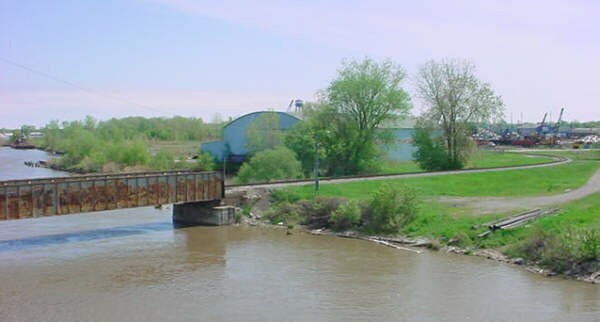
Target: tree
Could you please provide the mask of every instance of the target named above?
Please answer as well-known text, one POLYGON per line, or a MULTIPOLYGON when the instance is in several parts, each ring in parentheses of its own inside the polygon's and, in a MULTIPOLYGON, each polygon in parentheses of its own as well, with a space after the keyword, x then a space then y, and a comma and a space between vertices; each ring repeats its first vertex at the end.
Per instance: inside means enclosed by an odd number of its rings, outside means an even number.
MULTIPOLYGON (((399 86, 405 77, 404 71, 398 66, 389 61, 378 63, 368 58, 361 61, 345 62, 339 71, 337 76, 321 94, 320 101, 316 104, 307 104, 304 109, 304 118, 310 129, 305 135, 310 135, 313 139, 295 140, 288 140, 289 146, 301 146, 301 142, 313 143, 323 155, 323 164, 329 175, 345 175, 371 171, 377 166, 381 151, 376 144, 381 132, 377 129, 385 120, 407 116, 411 106, 408 93, 399 86)), ((294 149, 304 162, 309 153, 294 149)), ((317 149, 304 145, 304 149, 317 149)))
POLYGON ((273 149, 282 145, 282 138, 279 115, 275 112, 267 112, 259 115, 248 127, 246 131, 247 143, 247 147, 251 154, 252 154, 269 149, 273 149))
POLYGON ((443 170, 450 168, 449 161, 449 157, 444 145, 444 141, 437 137, 432 136, 432 129, 426 126, 418 126, 413 135, 414 145, 418 148, 413 155, 417 163, 422 169, 430 171, 443 170))
POLYGON ((279 147, 275 149, 262 151, 257 153, 247 162, 242 165, 238 173, 238 180, 241 183, 256 182, 267 182, 279 179, 296 179, 302 177, 300 163, 295 157, 294 152, 284 147, 279 147))
POLYGON ((483 122, 502 115, 503 105, 501 97, 494 94, 489 84, 476 79, 474 65, 466 61, 454 60, 443 60, 440 62, 430 61, 420 68, 416 83, 418 93, 424 104, 426 110, 422 115, 422 121, 441 128, 443 138, 448 155, 448 165, 449 169, 461 168, 468 156, 469 137, 468 128, 472 122, 483 122))
MULTIPOLYGON (((306 119, 302 122, 297 123, 285 132, 284 142, 286 147, 295 152, 297 158, 301 163, 302 171, 306 177, 310 177, 314 171, 315 151, 316 153, 315 144, 315 138, 313 135, 313 127, 310 123, 310 119, 306 119)), ((323 155, 319 157, 323 160, 323 155)))

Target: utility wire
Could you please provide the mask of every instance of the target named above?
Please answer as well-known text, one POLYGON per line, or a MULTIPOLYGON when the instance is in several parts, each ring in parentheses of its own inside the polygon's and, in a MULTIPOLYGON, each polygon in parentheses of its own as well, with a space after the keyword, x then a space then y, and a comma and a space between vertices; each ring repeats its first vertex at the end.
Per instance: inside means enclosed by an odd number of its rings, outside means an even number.
POLYGON ((169 114, 165 112, 146 105, 140 104, 135 102, 128 99, 123 98, 98 92, 88 88, 81 86, 69 81, 60 78, 47 73, 32 68, 22 64, 0 57, 0 61, 1 61, 12 66, 17 67, 38 75, 72 87, 88 93, 89 94, 98 96, 107 99, 109 99, 136 106, 140 108, 162 113, 169 114))

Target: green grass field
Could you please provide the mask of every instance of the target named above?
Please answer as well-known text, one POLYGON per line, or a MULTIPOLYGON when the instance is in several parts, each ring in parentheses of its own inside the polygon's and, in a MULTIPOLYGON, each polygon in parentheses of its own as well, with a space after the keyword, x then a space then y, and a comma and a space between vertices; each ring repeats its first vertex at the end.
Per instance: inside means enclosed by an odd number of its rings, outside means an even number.
MULTIPOLYGON (((474 154, 465 168, 487 168, 507 166, 525 165, 547 163, 553 161, 553 158, 543 155, 535 157, 519 153, 509 152, 486 151, 482 150, 474 154)), ((404 173, 423 172, 425 170, 420 169, 416 163, 412 161, 388 161, 383 163, 381 171, 382 174, 404 173)))
MULTIPOLYGON (((320 188, 320 195, 329 196, 338 196, 353 199, 365 199, 382 184, 403 184, 416 189, 421 196, 507 196, 544 195, 564 192, 567 189, 573 189, 583 185, 594 172, 600 167, 600 163, 593 161, 575 161, 569 164, 531 169, 513 170, 494 172, 456 174, 422 177, 350 182, 346 183, 331 184, 323 183, 320 188)), ((284 188, 290 192, 298 194, 303 198, 310 198, 314 193, 312 185, 284 188)))

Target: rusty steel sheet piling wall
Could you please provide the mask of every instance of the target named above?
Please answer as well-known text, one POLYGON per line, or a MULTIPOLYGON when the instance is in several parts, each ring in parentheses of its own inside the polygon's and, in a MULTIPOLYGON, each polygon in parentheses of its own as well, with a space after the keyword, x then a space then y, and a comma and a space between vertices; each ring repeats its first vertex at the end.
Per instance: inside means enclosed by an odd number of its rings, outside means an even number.
POLYGON ((223 198, 224 186, 222 174, 218 172, 171 171, 167 172, 152 172, 105 175, 95 175, 8 181, 0 182, 0 220, 5 220, 69 214, 76 213, 178 203, 219 200, 223 198))

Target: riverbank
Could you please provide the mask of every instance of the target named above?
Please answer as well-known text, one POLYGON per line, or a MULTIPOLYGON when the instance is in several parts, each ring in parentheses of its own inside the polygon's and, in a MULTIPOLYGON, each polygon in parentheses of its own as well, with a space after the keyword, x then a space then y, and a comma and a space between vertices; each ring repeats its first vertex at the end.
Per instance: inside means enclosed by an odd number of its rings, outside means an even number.
POLYGON ((463 248, 456 246, 442 246, 438 240, 434 240, 423 237, 416 238, 398 237, 393 237, 378 235, 367 235, 354 231, 336 232, 330 229, 314 229, 301 225, 296 225, 291 228, 281 224, 270 224, 268 221, 251 218, 255 215, 251 215, 250 219, 243 220, 240 224, 245 225, 266 227, 283 231, 285 230, 287 234, 292 234, 294 230, 304 233, 308 233, 314 235, 333 236, 343 238, 350 238, 368 241, 403 251, 421 253, 420 248, 424 248, 430 251, 437 251, 455 254, 461 256, 476 256, 503 263, 509 264, 523 269, 530 272, 548 277, 560 277, 595 284, 600 284, 600 266, 597 262, 594 271, 590 272, 579 269, 577 270, 571 270, 565 274, 559 273, 532 263, 528 263, 522 257, 510 257, 495 249, 481 249, 463 248))
MULTIPOLYGON (((515 229, 498 231, 483 238, 476 237, 483 231, 473 228, 507 214, 474 215, 461 210, 460 215, 452 212, 457 209, 437 203, 428 202, 423 208, 421 214, 403 232, 410 232, 401 236, 367 235, 355 231, 335 232, 327 228, 328 218, 320 218, 321 227, 293 225, 306 232, 364 239, 385 244, 389 246, 416 248, 424 247, 456 254, 479 256, 521 267, 526 270, 547 276, 559 275, 568 278, 594 283, 600 283, 600 264, 598 257, 581 261, 577 259, 567 260, 565 266, 572 260, 574 264, 558 272, 540 264, 542 260, 533 256, 534 249, 529 251, 531 256, 519 256, 517 251, 521 244, 542 238, 541 243, 556 244, 548 249, 549 259, 555 258, 551 251, 563 250, 558 243, 557 236, 562 236, 561 227, 571 227, 568 233, 579 232, 581 228, 592 233, 598 222, 600 206, 596 200, 600 200, 600 194, 593 194, 589 197, 562 204, 559 215, 539 219, 532 223, 515 229), (548 233, 540 235, 539 231, 544 231, 548 233)), ((252 225, 271 225, 264 216, 275 207, 272 203, 272 190, 264 188, 255 188, 240 192, 230 193, 227 200, 230 204, 240 207, 245 215, 243 221, 252 225)), ((338 188, 333 196, 346 195, 338 188)), ((277 222, 273 227, 288 226, 283 220, 279 226, 277 222)), ((590 245, 598 245, 592 240, 590 245)), ((571 239, 571 244, 575 243, 575 239, 571 239)), ((583 174, 584 179, 588 175, 583 174)), ((567 237, 576 238, 572 235, 567 237)))

